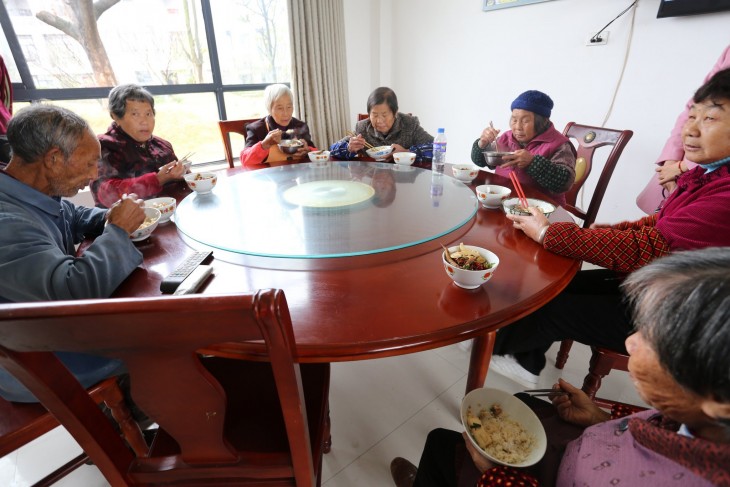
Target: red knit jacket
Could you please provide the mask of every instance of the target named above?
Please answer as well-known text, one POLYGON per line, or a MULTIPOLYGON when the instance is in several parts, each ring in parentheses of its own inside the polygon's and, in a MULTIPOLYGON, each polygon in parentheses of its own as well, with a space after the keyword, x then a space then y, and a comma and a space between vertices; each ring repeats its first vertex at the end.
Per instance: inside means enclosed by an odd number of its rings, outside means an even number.
POLYGON ((620 272, 630 272, 669 252, 719 246, 730 246, 730 168, 725 165, 708 174, 701 165, 681 176, 677 183, 677 188, 670 196, 659 214, 649 216, 633 222, 624 222, 606 228, 584 229, 573 223, 559 222, 551 224, 546 233, 543 243, 545 248, 559 254, 588 262, 620 272))

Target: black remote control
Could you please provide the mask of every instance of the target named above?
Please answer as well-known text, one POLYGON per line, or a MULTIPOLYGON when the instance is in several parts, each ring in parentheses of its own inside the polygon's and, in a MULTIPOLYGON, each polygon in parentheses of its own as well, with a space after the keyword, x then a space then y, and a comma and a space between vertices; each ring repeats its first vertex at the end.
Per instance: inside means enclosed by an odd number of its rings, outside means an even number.
POLYGON ((196 268, 199 265, 212 254, 212 251, 202 251, 198 252, 195 252, 186 257, 184 261, 180 263, 176 269, 162 280, 160 287, 161 292, 170 294, 175 292, 180 285, 196 268))

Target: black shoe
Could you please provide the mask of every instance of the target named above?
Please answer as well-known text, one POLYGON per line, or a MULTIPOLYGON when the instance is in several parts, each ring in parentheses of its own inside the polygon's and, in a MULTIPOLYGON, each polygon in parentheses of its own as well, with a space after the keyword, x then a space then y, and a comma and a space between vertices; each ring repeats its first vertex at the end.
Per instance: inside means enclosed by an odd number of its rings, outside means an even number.
POLYGON ((392 477, 397 487, 412 487, 417 473, 417 467, 407 460, 401 457, 397 457, 392 460, 390 467, 392 477))

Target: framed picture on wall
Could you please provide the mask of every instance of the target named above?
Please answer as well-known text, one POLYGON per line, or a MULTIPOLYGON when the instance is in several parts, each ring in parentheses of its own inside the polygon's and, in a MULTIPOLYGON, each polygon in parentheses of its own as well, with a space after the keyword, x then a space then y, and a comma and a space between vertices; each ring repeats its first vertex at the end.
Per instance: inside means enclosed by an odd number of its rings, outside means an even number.
POLYGON ((512 7, 520 6, 537 3, 545 2, 551 0, 483 0, 483 10, 486 11, 494 10, 512 7))

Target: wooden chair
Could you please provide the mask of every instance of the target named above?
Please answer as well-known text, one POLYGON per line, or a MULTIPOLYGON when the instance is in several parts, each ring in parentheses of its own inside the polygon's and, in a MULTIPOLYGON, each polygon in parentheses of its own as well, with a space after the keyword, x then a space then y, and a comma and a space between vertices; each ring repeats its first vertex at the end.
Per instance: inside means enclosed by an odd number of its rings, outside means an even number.
POLYGON ((0 305, 0 364, 31 390, 79 443, 111 485, 272 485, 319 486, 323 451, 329 435, 328 410, 329 364, 297 364, 292 325, 283 291, 267 290, 254 293, 221 296, 201 295, 139 299, 95 300, 0 305), (134 402, 161 427, 144 456, 130 451, 92 399, 49 350, 78 352, 122 359, 128 369, 134 402), (218 343, 227 358, 202 355, 201 351, 218 343))
POLYGON ((598 347, 591 347, 592 355, 589 364, 589 371, 584 380, 582 389, 590 398, 594 399, 597 392, 601 385, 603 378, 610 373, 611 370, 617 370, 628 371, 628 364, 629 356, 606 348, 598 347))
MULTIPOLYGON (((594 223, 612 174, 625 147, 633 135, 633 130, 617 130, 585 125, 569 122, 562 133, 567 137, 576 140, 577 144, 576 173, 575 183, 565 195, 567 203, 564 208, 583 221, 583 227, 587 228, 594 223), (612 146, 605 163, 586 211, 577 206, 577 197, 593 168, 593 158, 596 149, 606 146, 612 146)), ((556 361, 556 367, 562 370, 567 360, 574 340, 562 340, 556 361)), ((603 365, 599 357, 596 364, 599 368, 603 365)), ((600 384, 600 378, 593 392, 593 396, 600 384)))
POLYGON ((578 124, 574 122, 569 122, 562 133, 567 137, 576 140, 577 144, 576 171, 576 178, 574 184, 565 194, 567 202, 566 209, 583 221, 583 227, 587 228, 594 222, 603 199, 612 174, 625 147, 633 135, 633 130, 617 130, 578 124), (590 201, 587 209, 583 210, 576 206, 578 194, 592 171, 595 150, 605 146, 612 146, 590 201))
MULTIPOLYGON (((5 456, 59 426, 59 422, 39 403, 15 403, 0 399, 0 457, 5 456)), ((109 378, 90 388, 87 393, 96 404, 105 403, 118 423, 127 442, 137 455, 143 455, 148 449, 138 425, 133 420, 129 410, 124 402, 123 394, 115 378, 109 378)), ((33 485, 35 487, 50 486, 89 461, 87 453, 82 453, 44 477, 33 485)))
POLYGON ((246 134, 246 129, 248 124, 256 121, 259 119, 247 119, 243 120, 220 120, 218 123, 224 146, 225 156, 230 168, 234 168, 234 159, 230 137, 230 133, 236 133, 242 135, 245 142, 246 134))

